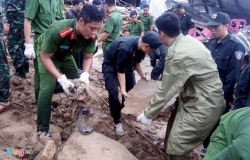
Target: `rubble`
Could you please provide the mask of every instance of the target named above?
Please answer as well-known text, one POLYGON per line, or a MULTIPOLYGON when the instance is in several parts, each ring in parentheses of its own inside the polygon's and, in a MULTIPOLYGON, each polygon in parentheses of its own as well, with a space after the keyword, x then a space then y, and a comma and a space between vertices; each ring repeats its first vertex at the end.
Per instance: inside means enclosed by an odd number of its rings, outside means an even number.
POLYGON ((52 140, 48 140, 44 147, 36 157, 34 160, 53 160, 55 155, 57 151, 57 147, 55 143, 56 142, 52 140))

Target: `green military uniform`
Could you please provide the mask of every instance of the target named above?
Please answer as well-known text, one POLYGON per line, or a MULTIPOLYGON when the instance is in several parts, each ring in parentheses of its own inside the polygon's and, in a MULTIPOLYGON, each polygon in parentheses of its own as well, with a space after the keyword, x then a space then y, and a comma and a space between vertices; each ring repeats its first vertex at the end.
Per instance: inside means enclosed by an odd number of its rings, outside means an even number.
POLYGON ((143 22, 144 26, 144 31, 146 32, 150 30, 150 26, 153 25, 153 16, 150 14, 141 14, 138 16, 138 20, 141 20, 143 22))
POLYGON ((5 51, 4 52, 3 37, 3 33, 4 29, 3 24, 3 17, 4 17, 2 13, 3 12, 2 3, 0 5, 0 102, 8 102, 9 89, 10 83, 9 74, 9 70, 8 63, 5 51))
POLYGON ((162 80, 157 89, 154 96, 144 111, 145 116, 150 119, 155 118, 167 102, 180 91, 178 105, 175 111, 171 115, 166 134, 165 141, 166 153, 170 156, 169 160, 173 158, 180 159, 189 159, 187 157, 191 151, 203 142, 213 129, 225 109, 225 104, 223 96, 222 84, 219 77, 216 65, 210 53, 201 42, 189 36, 185 36, 181 33, 169 46, 164 69, 162 80))
POLYGON ((37 58, 40 77, 40 87, 37 106, 38 107, 37 116, 37 126, 38 130, 43 132, 49 130, 49 127, 51 104, 53 93, 55 87, 56 81, 55 77, 49 72, 46 69, 40 59, 40 52, 41 50, 49 54, 53 54, 52 58, 51 58, 55 66, 61 73, 65 74, 67 78, 71 79, 80 78, 78 73, 76 64, 72 55, 73 54, 83 49, 85 54, 89 54, 94 52, 96 48, 96 42, 97 36, 93 39, 85 39, 82 37, 77 37, 76 32, 76 20, 68 20, 68 19, 53 23, 47 31, 40 36, 38 40, 37 53, 37 58))
POLYGON ((107 17, 107 19, 105 25, 104 31, 108 33, 110 33, 110 35, 104 40, 102 44, 103 53, 105 56, 106 51, 106 47, 116 39, 119 38, 122 27, 123 22, 122 18, 119 13, 115 10, 113 10, 107 17))
POLYGON ((28 72, 29 68, 29 60, 25 57, 24 52, 25 48, 24 43, 24 24, 24 15, 26 0, 18 0, 20 1, 14 0, 5 0, 5 22, 9 24, 10 24, 10 29, 8 35, 8 50, 13 61, 14 68, 15 68, 17 73, 22 72, 25 76, 25 71, 28 72))
MULTIPOLYGON (((57 20, 59 20, 64 19, 63 8, 64 8, 64 4, 62 0, 27 0, 26 4, 25 13, 24 17, 29 19, 33 21, 32 22, 31 26, 35 33, 34 38, 34 49, 37 56, 37 43, 38 37, 48 29, 51 24, 57 20)), ((36 101, 38 97, 39 85, 39 75, 37 71, 38 71, 37 59, 34 59, 34 63, 35 73, 34 82, 36 101)))
POLYGON ((249 148, 250 146, 250 124, 249 126, 250 118, 250 110, 249 106, 244 108, 235 110, 226 114, 221 117, 219 125, 213 133, 210 139, 210 143, 207 149, 206 154, 203 160, 249 160, 250 156, 249 148))
POLYGON ((141 32, 145 31, 144 30, 144 27, 143 22, 139 21, 135 22, 132 22, 129 26, 128 30, 132 36, 141 36, 141 32))

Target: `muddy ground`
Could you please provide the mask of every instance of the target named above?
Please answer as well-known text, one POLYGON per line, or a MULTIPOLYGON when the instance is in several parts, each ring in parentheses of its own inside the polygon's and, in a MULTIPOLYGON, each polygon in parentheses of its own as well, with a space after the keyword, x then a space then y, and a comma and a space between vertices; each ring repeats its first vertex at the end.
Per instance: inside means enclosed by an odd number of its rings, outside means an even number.
MULTIPOLYGON (((33 160, 42 148, 43 146, 41 142, 37 141, 36 136, 36 108, 34 91, 33 74, 34 76, 33 62, 30 60, 30 71, 27 75, 27 79, 11 79, 10 96, 9 100, 13 108, 0 114, 0 160, 11 159, 22 159, 16 155, 15 157, 6 155, 6 148, 10 148, 31 150, 33 154, 26 155, 22 158, 33 160)), ((125 131, 125 135, 121 137, 115 134, 112 117, 110 115, 109 107, 102 101, 104 100, 108 103, 108 94, 104 87, 104 82, 99 79, 102 78, 102 73, 100 73, 101 64, 103 59, 100 53, 95 56, 93 67, 91 71, 91 77, 89 93, 91 97, 91 101, 85 104, 92 108, 93 114, 91 117, 85 116, 90 125, 94 128, 94 131, 101 133, 110 138, 116 140, 122 144, 136 157, 140 160, 157 160, 166 159, 166 156, 151 143, 156 140, 162 140, 164 136, 164 132, 160 138, 156 132, 155 134, 155 125, 148 127, 131 122, 128 120, 123 120, 123 127, 125 131)), ((62 116, 52 116, 50 127, 50 131, 58 147, 58 153, 60 151, 70 135, 75 129, 75 119, 68 119, 62 116)), ((151 69, 149 66, 149 59, 148 57, 143 61, 142 66, 148 77, 151 69)), ((167 126, 167 119, 158 119, 155 123, 158 127, 167 126)), ((196 151, 191 154, 191 159, 196 160, 201 159, 199 156, 199 151, 201 147, 199 147, 196 151)), ((8 57, 10 69, 10 74, 14 73, 14 69, 12 64, 12 60, 8 57)), ((136 73, 137 81, 139 76, 136 73)), ((54 110, 51 115, 55 115, 54 110)))

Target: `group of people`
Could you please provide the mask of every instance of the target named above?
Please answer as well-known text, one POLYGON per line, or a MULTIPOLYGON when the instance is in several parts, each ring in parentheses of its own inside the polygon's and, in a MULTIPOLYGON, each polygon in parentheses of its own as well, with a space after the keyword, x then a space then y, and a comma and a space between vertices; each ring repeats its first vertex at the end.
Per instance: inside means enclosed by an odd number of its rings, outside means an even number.
MULTIPOLYGON (((249 138, 249 128, 246 122, 250 110, 242 107, 250 106, 250 74, 249 56, 245 56, 245 50, 242 44, 228 32, 230 17, 226 14, 221 12, 213 14, 211 22, 207 24, 214 37, 205 45, 189 35, 193 34, 192 29, 194 25, 190 16, 186 13, 182 4, 178 4, 175 11, 178 13, 165 12, 154 21, 159 33, 153 31, 153 24, 152 15, 148 14, 149 5, 143 5, 143 12, 139 17, 132 11, 130 15, 132 22, 129 33, 133 35, 119 38, 122 25, 122 19, 116 8, 115 0, 106 0, 105 3, 108 14, 103 33, 99 38, 96 33, 102 24, 104 16, 97 6, 82 3, 77 0, 73 1, 74 9, 63 13, 63 2, 44 0, 28 0, 18 4, 23 10, 15 10, 11 7, 15 0, 5 0, 5 17, 4 34, 8 36, 11 46, 9 50, 12 59, 16 70, 15 76, 25 77, 27 59, 33 59, 35 72, 34 81, 35 95, 37 106, 37 134, 43 143, 52 138, 49 132, 49 127, 51 112, 51 102, 54 90, 57 85, 61 86, 64 92, 68 92, 70 87, 74 87, 73 83, 67 79, 77 79, 89 86, 89 73, 93 60, 93 54, 96 50, 96 44, 102 42, 104 61, 102 65, 102 71, 104 75, 105 87, 108 91, 110 112, 113 119, 115 132, 119 135, 124 135, 121 118, 121 110, 124 106, 124 101, 129 98, 128 91, 136 85, 134 70, 138 72, 142 79, 147 79, 140 64, 148 53, 151 57, 152 52, 160 52, 155 55, 165 54, 157 64, 152 60, 155 69, 161 70, 161 77, 155 75, 155 80, 161 80, 159 85, 153 97, 143 112, 137 117, 137 121, 149 125, 160 112, 164 105, 177 94, 179 94, 174 110, 169 120, 164 143, 159 143, 165 150, 170 160, 189 159, 189 153, 204 141, 204 147, 208 149, 204 159, 222 159, 227 156, 236 159, 240 157, 249 157, 249 152, 239 153, 248 145, 244 140, 249 138), (77 53, 82 55, 81 59, 82 69, 82 73, 78 73, 78 67, 73 56, 77 53), (236 86, 235 101, 235 108, 244 108, 226 114, 231 108, 235 88, 236 86), (11 32, 14 37, 18 35, 20 41, 12 41, 11 32), (31 29, 34 29, 34 43, 31 42, 31 29), (122 97, 122 101, 119 100, 119 87, 122 97), (239 146, 238 142, 243 143, 243 149, 239 146), (219 124, 219 118, 224 114, 219 124), (229 132, 224 130, 231 127, 229 132), (156 65, 160 62, 161 68, 156 65), (232 143, 238 138, 237 143, 232 143), (64 19, 65 15, 69 18, 64 19), (23 19, 19 18, 23 15, 23 19), (218 151, 218 143, 220 146, 218 151)), ((9 77, 9 70, 7 60, 2 41, 0 45, 0 112, 8 109, 9 77)))

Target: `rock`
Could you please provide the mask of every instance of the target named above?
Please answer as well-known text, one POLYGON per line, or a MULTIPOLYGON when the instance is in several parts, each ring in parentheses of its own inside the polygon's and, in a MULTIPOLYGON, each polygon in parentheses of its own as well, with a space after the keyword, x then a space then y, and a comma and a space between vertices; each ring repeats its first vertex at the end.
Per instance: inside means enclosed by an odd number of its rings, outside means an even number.
POLYGON ((55 155, 57 151, 57 147, 54 141, 52 140, 48 140, 44 147, 36 157, 35 160, 52 160, 54 159, 54 155, 55 155))
POLYGON ((89 135, 82 135, 82 134, 78 132, 74 132, 70 137, 64 146, 62 150, 58 155, 57 160, 65 160, 72 159, 72 160, 76 159, 93 160, 101 159, 104 160, 125 160, 123 159, 130 160, 136 160, 136 156, 135 158, 123 145, 118 142, 107 137, 99 133, 95 132, 89 135))
POLYGON ((125 102, 125 107, 122 109, 123 117, 130 120, 136 120, 136 117, 140 114, 142 113, 146 106, 153 96, 155 91, 156 90, 158 85, 156 81, 151 81, 139 80, 136 84, 133 89, 128 92, 129 97, 130 96, 125 102))

